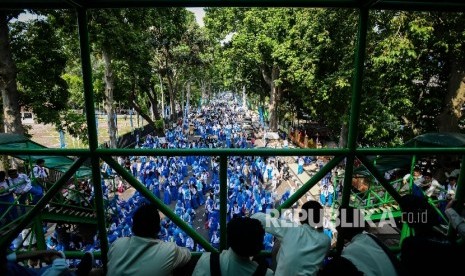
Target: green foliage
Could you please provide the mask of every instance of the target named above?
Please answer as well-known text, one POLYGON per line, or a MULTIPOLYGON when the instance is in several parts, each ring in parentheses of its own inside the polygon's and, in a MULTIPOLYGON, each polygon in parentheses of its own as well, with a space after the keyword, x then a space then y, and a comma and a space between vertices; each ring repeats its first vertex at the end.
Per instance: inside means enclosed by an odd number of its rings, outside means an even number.
POLYGON ((82 141, 86 144, 88 143, 88 136, 87 123, 86 119, 85 114, 80 113, 73 110, 68 110, 62 115, 63 122, 62 129, 72 136, 77 138, 82 141))
POLYGON ((155 129, 157 130, 161 130, 159 131, 163 130, 164 124, 164 122, 162 118, 155 121, 155 129))
POLYGON ((61 77, 64 71, 66 63, 66 56, 62 50, 56 34, 52 26, 46 20, 34 20, 26 23, 17 21, 11 25, 11 40, 14 57, 18 71, 17 80, 21 98, 21 104, 35 113, 38 122, 47 124, 51 123, 55 125, 60 125, 60 112, 67 109, 67 105, 69 97, 67 82, 61 77))

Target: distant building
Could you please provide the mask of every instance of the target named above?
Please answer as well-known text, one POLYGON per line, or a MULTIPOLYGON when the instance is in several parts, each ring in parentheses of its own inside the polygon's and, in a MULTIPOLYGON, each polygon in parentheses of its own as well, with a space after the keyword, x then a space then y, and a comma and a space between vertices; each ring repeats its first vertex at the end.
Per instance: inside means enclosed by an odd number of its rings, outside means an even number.
POLYGON ((21 108, 21 122, 24 124, 33 124, 35 122, 34 119, 35 117, 32 111, 21 108))

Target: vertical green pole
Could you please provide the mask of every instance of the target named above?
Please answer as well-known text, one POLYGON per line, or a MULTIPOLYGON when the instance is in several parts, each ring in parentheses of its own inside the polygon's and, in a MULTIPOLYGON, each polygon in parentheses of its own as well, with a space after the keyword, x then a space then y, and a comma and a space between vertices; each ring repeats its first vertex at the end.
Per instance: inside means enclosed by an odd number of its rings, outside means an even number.
MULTIPOLYGON (((411 227, 405 222, 402 222, 402 227, 400 241, 400 245, 402 245, 403 240, 408 237, 413 235, 414 233, 413 228, 409 228, 411 227)), ((409 185, 409 193, 412 193, 413 189, 414 181, 414 175, 413 177, 416 161, 416 155, 413 155, 411 163, 410 174, 408 185, 409 185)), ((401 187, 405 184, 402 183, 402 185, 400 185, 401 187)), ((416 141, 415 143, 415 148, 416 146, 416 141)))
POLYGON ((45 234, 42 225, 42 221, 40 217, 41 216, 39 216, 34 219, 33 229, 34 227, 34 232, 37 244, 37 249, 40 250, 45 250, 46 248, 45 234))
POLYGON ((457 181, 457 185, 455 199, 456 200, 458 204, 456 205, 461 209, 457 210, 460 213, 463 208, 464 199, 465 195, 465 183, 464 185, 465 179, 465 156, 462 156, 462 158, 460 170, 459 177, 457 181))
MULTIPOLYGON (((414 181, 414 172, 416 161, 416 156, 415 154, 412 158, 411 169, 410 169, 409 186, 409 192, 411 193, 413 189, 414 181)), ((416 142, 415 143, 416 145, 416 142)))
POLYGON ((226 248, 227 244, 226 229, 227 203, 227 155, 221 155, 220 158, 220 215, 220 251, 226 248))
POLYGON ((364 65, 366 41, 368 18, 368 9, 362 8, 359 12, 357 47, 355 53, 355 68, 353 82, 352 84, 351 111, 349 124, 348 141, 347 147, 351 150, 347 159, 345 174, 343 191, 342 206, 348 206, 350 193, 350 188, 352 180, 353 168, 353 162, 355 158, 355 154, 358 130, 358 123, 360 111, 361 95, 364 65))
MULTIPOLYGON (((465 156, 462 156, 460 171, 459 176, 457 182, 455 197, 456 204, 455 205, 456 210, 459 214, 462 213, 465 194, 465 186, 464 182, 465 180, 465 156)), ((448 236, 451 237, 455 237, 456 233, 456 230, 452 228, 449 223, 449 227, 448 236)))
POLYGON ((107 270, 107 261, 108 243, 106 231, 104 206, 99 165, 99 158, 96 152, 98 145, 97 129, 96 128, 94 104, 93 99, 92 78, 92 74, 89 45, 87 15, 87 10, 80 8, 77 9, 81 56, 82 71, 83 77, 85 102, 89 141, 89 147, 91 154, 92 180, 94 187, 94 192, 97 216, 98 220, 99 239, 100 239, 102 263, 104 264, 104 274, 107 270))
MULTIPOLYGON (((368 19, 369 10, 366 8, 360 8, 359 13, 358 31, 357 40, 357 47, 355 50, 355 61, 354 76, 352 84, 351 111, 349 124, 348 141, 347 146, 350 152, 346 160, 346 166, 341 204, 342 207, 347 207, 349 204, 352 181, 353 171, 358 130, 358 124, 360 111, 361 95, 364 65, 368 19)), ((343 238, 339 235, 337 242, 337 251, 341 253, 344 243, 343 238)))

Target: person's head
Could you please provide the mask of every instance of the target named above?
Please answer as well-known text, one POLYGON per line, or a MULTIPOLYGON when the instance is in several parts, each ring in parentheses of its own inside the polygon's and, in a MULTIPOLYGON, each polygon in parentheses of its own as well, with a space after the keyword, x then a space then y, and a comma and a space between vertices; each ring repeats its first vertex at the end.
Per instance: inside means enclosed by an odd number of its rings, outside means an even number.
POLYGON ((42 167, 43 166, 45 165, 45 160, 43 159, 37 159, 36 162, 37 165, 42 167))
POLYGON ((227 242, 230 248, 237 254, 242 257, 249 257, 257 255, 263 248, 263 244, 265 232, 263 227, 259 220, 246 217, 235 217, 230 220, 227 226, 227 242))
POLYGON ((4 181, 6 177, 6 175, 5 171, 0 171, 0 181, 4 181))
POLYGON ((448 178, 450 184, 456 184, 457 180, 457 177, 453 176, 450 176, 449 179, 448 178))
POLYGON ((407 222, 408 225, 414 229, 416 235, 428 234, 432 230, 434 225, 438 224, 439 220, 438 215, 425 197, 420 197, 409 194, 401 197, 400 206, 402 210, 402 221, 407 222))
POLYGON ((429 171, 427 171, 423 173, 423 177, 426 181, 430 181, 432 178, 432 173, 429 171))
POLYGON ((17 169, 9 169, 8 172, 8 176, 11 178, 16 178, 18 177, 18 173, 17 169))
POLYGON ((307 224, 313 227, 317 228, 321 228, 322 226, 322 222, 323 208, 320 203, 316 201, 312 200, 308 201, 302 205, 302 213, 300 219, 300 223, 303 224, 307 224))
POLYGON ((333 258, 325 265, 319 270, 317 275, 320 276, 331 276, 335 275, 354 276, 360 276, 364 275, 363 273, 358 270, 352 262, 347 259, 343 257, 339 256, 340 257, 335 257, 333 258))
POLYGON ((352 238, 358 234, 362 233, 366 228, 366 223, 365 223, 362 211, 359 209, 354 208, 350 206, 345 207, 341 207, 339 210, 339 216, 338 214, 339 223, 336 227, 338 234, 342 236, 346 240, 352 240, 352 238))
POLYGON ((136 237, 137 236, 147 238, 157 238, 158 233, 160 230, 160 216, 156 207, 152 204, 146 204, 139 207, 135 212, 132 219, 133 223, 132 227, 132 231, 136 237))

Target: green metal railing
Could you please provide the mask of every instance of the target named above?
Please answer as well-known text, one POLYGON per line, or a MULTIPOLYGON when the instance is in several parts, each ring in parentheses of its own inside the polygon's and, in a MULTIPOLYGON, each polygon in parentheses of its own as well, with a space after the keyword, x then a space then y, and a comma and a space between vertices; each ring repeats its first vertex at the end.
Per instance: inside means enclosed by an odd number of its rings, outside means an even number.
MULTIPOLYGON (((221 234, 220 250, 226 247, 226 210, 227 156, 302 156, 319 155, 333 156, 335 157, 277 209, 290 207, 328 172, 345 159, 345 168, 344 185, 342 193, 342 206, 347 206, 349 202, 354 160, 358 158, 367 168, 389 194, 396 200, 400 200, 400 195, 380 174, 366 156, 385 154, 385 155, 416 154, 456 154, 465 155, 465 148, 357 148, 357 138, 365 57, 366 39, 370 9, 423 10, 450 11, 465 11, 465 3, 459 0, 439 1, 424 1, 334 0, 317 0, 233 1, 193 0, 189 1, 157 0, 116 0, 112 1, 102 0, 85 1, 39 0, 1 0, 1 9, 26 9, 38 8, 75 9, 78 16, 78 22, 86 113, 89 138, 89 148, 80 150, 61 149, 19 150, 0 150, 1 155, 17 154, 73 156, 78 157, 69 170, 55 183, 38 203, 15 225, 14 229, 0 239, 0 246, 4 248, 14 239, 21 230, 30 224, 52 198, 74 174, 87 158, 91 158, 92 172, 92 182, 94 186, 96 211, 98 216, 98 227, 101 244, 101 257, 105 267, 107 262, 108 243, 106 235, 106 225, 99 164, 100 158, 106 162, 129 183, 151 202, 157 205, 160 210, 208 251, 216 250, 195 231, 174 214, 170 208, 165 205, 122 167, 113 160, 112 156, 182 156, 193 155, 220 156, 220 191, 221 234), (338 149, 306 149, 266 150, 250 149, 246 150, 232 149, 209 149, 192 151, 181 149, 177 150, 143 149, 98 149, 98 144, 93 97, 92 79, 87 22, 87 8, 158 7, 162 6, 191 6, 195 7, 222 6, 260 6, 350 8, 359 9, 358 32, 355 52, 354 75, 352 82, 352 93, 347 147, 338 149)), ((463 158, 456 196, 458 202, 463 203, 465 192, 464 182, 465 174, 465 160, 463 158)), ((66 252, 67 257, 81 257, 82 253, 66 252)), ((338 240, 338 250, 342 248, 342 240, 338 240)))

